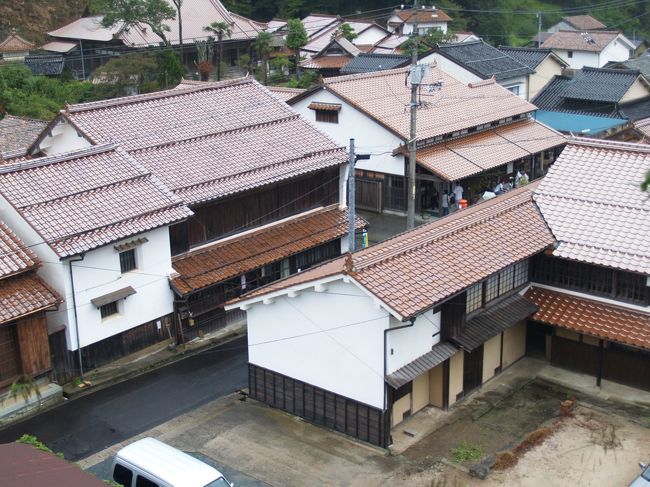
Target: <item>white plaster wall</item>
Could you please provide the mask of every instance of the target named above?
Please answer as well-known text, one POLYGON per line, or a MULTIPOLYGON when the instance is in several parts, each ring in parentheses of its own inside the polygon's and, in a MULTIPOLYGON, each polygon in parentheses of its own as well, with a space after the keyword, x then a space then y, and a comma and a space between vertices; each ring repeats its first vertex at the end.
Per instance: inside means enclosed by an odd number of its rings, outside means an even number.
POLYGON ((341 145, 348 147, 350 138, 355 138, 356 153, 371 153, 371 158, 367 160, 361 160, 356 163, 356 168, 404 176, 405 172, 404 155, 392 156, 392 151, 405 141, 403 140, 360 111, 326 90, 320 90, 292 104, 294 109, 341 145), (307 108, 312 101, 328 103, 340 103, 342 107, 339 113, 339 123, 315 122, 315 111, 307 108))
MULTIPOLYGON (((445 33, 447 32, 447 22, 428 22, 426 23, 418 23, 418 31, 422 32, 423 29, 437 29, 445 33)), ((410 35, 413 31, 413 24, 407 23, 403 23, 403 35, 410 35)))
POLYGON ((619 38, 617 38, 612 42, 601 52, 599 60, 599 67, 603 67, 609 62, 622 62, 627 61, 630 57, 630 46, 619 38))
POLYGON ((481 81, 481 77, 469 71, 446 57, 434 52, 424 57, 420 60, 420 64, 430 64, 435 61, 439 69, 453 77, 459 81, 466 84, 474 82, 481 81))
POLYGON ((500 85, 508 89, 514 86, 519 86, 519 97, 523 99, 527 99, 528 91, 528 76, 520 76, 506 79, 499 81, 500 85))
POLYGON ((568 50, 553 49, 554 53, 563 60, 568 63, 570 68, 575 69, 580 69, 585 66, 590 67, 600 67, 602 66, 599 61, 599 53, 583 51, 573 51, 573 58, 568 58, 568 50))
POLYGON ((389 318, 386 311, 375 306, 372 299, 353 284, 337 281, 327 284, 327 292, 316 293, 313 289, 301 291, 294 299, 283 295, 270 304, 255 303, 247 311, 249 361, 254 364, 294 378, 378 408, 384 408, 383 330, 388 327, 389 318))
POLYGON ((638 79, 637 79, 624 95, 621 100, 621 102, 627 102, 636 100, 647 97, 650 93, 648 87, 638 79))
MULTIPOLYGON (((387 339, 387 374, 391 373, 430 351, 432 346, 436 344, 440 341, 440 312, 435 314, 430 310, 417 317, 413 326, 388 332, 387 339)), ((405 324, 391 317, 390 324, 391 327, 401 326, 405 324)))
MULTIPOLYGON (((171 269, 171 259, 168 227, 162 227, 88 252, 82 262, 73 262, 74 283, 81 348, 173 312, 173 295, 168 282, 168 274, 171 269), (132 286, 136 290, 135 294, 119 301, 119 313, 102 320, 99 309, 90 302, 93 299, 128 286, 132 286), (113 245, 143 237, 148 238, 147 242, 136 248, 136 257, 137 269, 124 274, 120 272, 119 254, 113 245)), ((68 345, 71 350, 77 350, 77 339, 74 328, 74 322, 70 315, 68 339, 68 345)), ((70 281, 66 262, 66 280, 70 281)), ((68 309, 72 304, 67 304, 68 309)))
POLYGON ((41 150, 48 155, 51 155, 78 149, 89 147, 92 145, 89 141, 82 136, 79 136, 75 128, 71 125, 66 123, 64 119, 59 119, 59 122, 52 128, 52 135, 44 138, 40 145, 41 150))

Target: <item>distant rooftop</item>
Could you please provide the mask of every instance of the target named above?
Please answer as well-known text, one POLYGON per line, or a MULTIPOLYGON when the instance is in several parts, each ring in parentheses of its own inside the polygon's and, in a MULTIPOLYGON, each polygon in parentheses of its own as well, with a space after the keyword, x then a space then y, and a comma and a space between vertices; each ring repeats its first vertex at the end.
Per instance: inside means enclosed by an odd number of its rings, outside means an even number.
MULTIPOLYGON (((526 47, 498 46, 500 51, 508 55, 522 64, 534 70, 536 69, 539 64, 552 54, 552 51, 549 49, 526 47)), ((555 57, 558 61, 564 65, 568 65, 566 63, 556 56, 555 57)))
POLYGON ((616 39, 621 34, 617 31, 594 31, 590 32, 570 31, 559 31, 554 33, 542 44, 542 48, 558 49, 595 52, 600 52, 616 39))
POLYGON ((578 31, 602 30, 607 28, 607 26, 593 17, 589 15, 577 15, 575 16, 567 16, 562 18, 562 22, 563 21, 573 27, 578 31))
POLYGON ((341 69, 341 74, 352 74, 365 73, 392 69, 406 65, 410 62, 409 56, 392 54, 368 53, 363 53, 354 58, 341 69))

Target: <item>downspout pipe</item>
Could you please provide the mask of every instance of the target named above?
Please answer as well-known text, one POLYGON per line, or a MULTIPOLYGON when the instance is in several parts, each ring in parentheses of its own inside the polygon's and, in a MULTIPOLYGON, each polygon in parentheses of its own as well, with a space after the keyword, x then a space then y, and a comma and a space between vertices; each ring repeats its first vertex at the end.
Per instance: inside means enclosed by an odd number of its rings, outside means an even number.
MULTIPOLYGON (((390 327, 384 330, 384 338, 383 342, 384 346, 384 379, 387 374, 387 337, 389 332, 402 329, 413 327, 417 317, 411 317, 408 324, 406 324, 394 327, 390 327)), ((384 400, 384 410, 387 410, 387 391, 385 387, 384 400)))
MULTIPOLYGON (((384 346, 384 406, 384 411, 387 412, 388 410, 388 388, 387 390, 385 379, 387 371, 387 340, 388 332, 412 327, 415 323, 416 317, 411 317, 408 324, 406 324, 394 327, 390 327, 384 330, 384 340, 383 338, 384 346)), ((390 434, 390 417, 391 416, 387 415, 385 425, 387 437, 386 439, 388 444, 392 444, 392 438, 390 434)))
POLYGON ((77 345, 80 373, 80 377, 83 382, 84 379, 84 373, 83 368, 81 347, 80 342, 79 327, 77 310, 76 299, 76 295, 75 291, 72 264, 74 262, 80 262, 84 260, 85 254, 81 254, 80 259, 72 259, 68 261, 69 267, 69 272, 71 284, 72 302, 73 308, 73 312, 75 324, 75 329, 77 345))

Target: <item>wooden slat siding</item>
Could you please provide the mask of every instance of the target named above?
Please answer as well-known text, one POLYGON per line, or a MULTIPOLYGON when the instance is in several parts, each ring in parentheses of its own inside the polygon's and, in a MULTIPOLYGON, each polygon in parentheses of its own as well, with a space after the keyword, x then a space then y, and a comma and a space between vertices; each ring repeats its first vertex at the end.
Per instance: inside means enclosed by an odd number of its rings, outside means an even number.
MULTIPOLYGON (((95 368, 117 359, 138 351, 151 345, 169 339, 169 336, 166 325, 168 323, 173 327, 172 315, 170 314, 131 329, 82 348, 82 356, 84 369, 95 368), (156 321, 161 320, 161 329, 158 331, 156 321)), ((172 334, 175 332, 172 327, 172 334)))
POLYGON ((604 350, 604 357, 603 378, 609 380, 630 386, 650 391, 650 352, 646 351, 637 350, 627 347, 614 345, 610 343, 609 347, 604 350))
POLYGON ((191 207, 196 214, 186 221, 170 227, 170 239, 174 256, 190 247, 236 233, 246 226, 255 227, 300 213, 309 209, 338 202, 338 167, 325 171, 320 171, 313 175, 254 191, 201 206, 191 207))
POLYGON ((0 326, 0 388, 11 384, 21 373, 15 322, 0 326))
POLYGON ((49 371, 52 367, 45 314, 41 312, 24 318, 17 321, 16 326, 16 331, 22 368, 22 373, 30 376, 35 377, 49 371))
POLYGON ((52 380, 59 384, 63 384, 71 380, 75 377, 79 375, 79 369, 77 361, 77 356, 76 352, 69 351, 67 347, 65 328, 64 329, 49 335, 49 345, 51 354, 52 372, 52 380))
POLYGON ((591 375, 596 376, 598 371, 598 347, 556 336, 553 336, 551 347, 551 364, 572 370, 576 370, 591 375))
POLYGON ((444 341, 459 335, 464 331, 466 320, 466 305, 467 293, 464 292, 441 304, 441 340, 444 341))
POLYGON ((249 363, 249 391, 250 397, 303 418, 312 422, 349 435, 377 446, 386 447, 390 441, 389 412, 380 410, 339 395, 249 363))
POLYGON ((381 180, 356 179, 356 196, 355 200, 357 208, 377 212, 381 212, 382 208, 382 184, 381 180))

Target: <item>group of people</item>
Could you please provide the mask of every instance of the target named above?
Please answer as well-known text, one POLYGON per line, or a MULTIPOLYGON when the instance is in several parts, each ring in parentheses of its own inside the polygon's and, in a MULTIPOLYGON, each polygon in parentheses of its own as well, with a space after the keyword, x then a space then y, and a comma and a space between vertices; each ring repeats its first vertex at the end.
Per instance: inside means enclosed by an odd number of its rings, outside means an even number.
POLYGON ((463 199, 463 195, 464 189, 460 184, 456 184, 450 194, 447 190, 444 190, 442 197, 442 216, 448 215, 451 207, 461 208, 461 200, 463 199))

